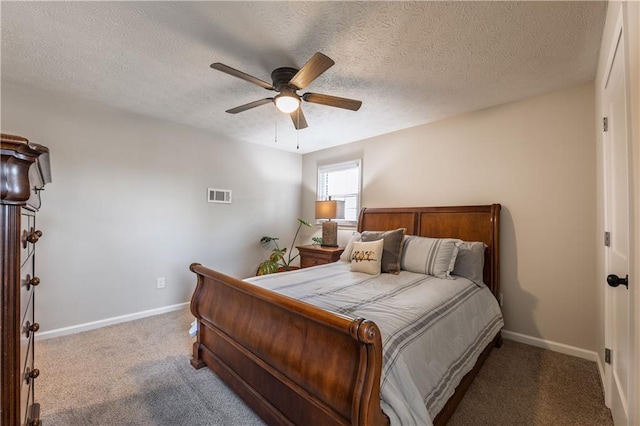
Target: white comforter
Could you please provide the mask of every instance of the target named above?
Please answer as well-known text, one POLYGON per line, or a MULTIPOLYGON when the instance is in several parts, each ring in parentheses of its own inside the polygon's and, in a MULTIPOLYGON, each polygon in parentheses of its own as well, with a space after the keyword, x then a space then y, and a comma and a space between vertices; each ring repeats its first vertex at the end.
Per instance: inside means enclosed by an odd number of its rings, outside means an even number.
POLYGON ((503 320, 497 301, 486 286, 479 286, 464 278, 446 279, 403 271, 399 275, 385 274, 374 276, 350 271, 348 262, 338 262, 330 264, 283 273, 252 278, 247 281, 328 310, 354 318, 362 317, 375 322, 381 330, 383 346, 383 364, 381 380, 381 403, 383 410, 390 418, 392 425, 428 425, 453 393, 463 376, 472 369, 482 350, 503 326, 503 320))

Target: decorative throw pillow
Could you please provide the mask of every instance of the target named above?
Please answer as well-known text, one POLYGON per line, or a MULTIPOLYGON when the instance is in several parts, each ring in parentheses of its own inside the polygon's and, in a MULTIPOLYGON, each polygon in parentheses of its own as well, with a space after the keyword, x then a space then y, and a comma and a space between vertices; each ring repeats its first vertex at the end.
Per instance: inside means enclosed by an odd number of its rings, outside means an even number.
POLYGON ((356 272, 361 272, 373 275, 379 275, 381 271, 381 263, 383 252, 383 240, 377 240, 379 241, 367 242, 354 242, 351 257, 351 261, 350 270, 356 272))
POLYGON ((458 252, 452 274, 466 278, 479 285, 483 285, 483 276, 485 253, 487 245, 481 242, 473 242, 459 241, 457 244, 458 252))
POLYGON ((400 263, 402 253, 404 236, 407 228, 399 228, 399 229, 388 231, 362 231, 361 238, 363 242, 381 240, 385 241, 383 245, 384 249, 382 259, 381 272, 398 274, 401 268, 400 263))
POLYGON ((354 242, 359 241, 357 242, 361 241, 361 234, 358 232, 354 232, 351 237, 344 250, 340 257, 340 260, 348 262, 352 261, 351 260, 351 256, 354 242))
POLYGON ((414 236, 408 236, 405 238, 401 265, 403 269, 412 272, 426 274, 442 278, 450 278, 450 274, 454 268, 456 257, 458 250, 455 243, 460 240, 450 239, 443 239, 414 236))

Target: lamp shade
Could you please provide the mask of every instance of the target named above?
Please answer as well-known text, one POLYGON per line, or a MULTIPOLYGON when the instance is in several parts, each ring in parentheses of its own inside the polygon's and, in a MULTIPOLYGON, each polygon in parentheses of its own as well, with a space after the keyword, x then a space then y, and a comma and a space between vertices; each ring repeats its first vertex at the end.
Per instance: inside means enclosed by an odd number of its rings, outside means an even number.
POLYGON ((340 200, 328 200, 326 201, 316 201, 315 210, 315 215, 316 219, 344 219, 345 206, 345 202, 340 200))

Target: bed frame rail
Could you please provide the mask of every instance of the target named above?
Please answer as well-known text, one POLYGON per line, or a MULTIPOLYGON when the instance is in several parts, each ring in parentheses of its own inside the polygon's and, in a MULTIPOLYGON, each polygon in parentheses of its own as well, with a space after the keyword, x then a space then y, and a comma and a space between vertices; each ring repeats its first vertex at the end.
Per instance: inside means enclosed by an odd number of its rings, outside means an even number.
POLYGON ((379 329, 373 322, 361 319, 355 320, 325 311, 308 304, 228 276, 194 263, 189 269, 197 275, 197 286, 191 301, 191 310, 199 323, 198 338, 193 347, 192 365, 197 368, 207 366, 217 374, 269 424, 323 425, 327 424, 388 425, 390 421, 380 408, 379 386, 382 357, 382 347, 379 329))

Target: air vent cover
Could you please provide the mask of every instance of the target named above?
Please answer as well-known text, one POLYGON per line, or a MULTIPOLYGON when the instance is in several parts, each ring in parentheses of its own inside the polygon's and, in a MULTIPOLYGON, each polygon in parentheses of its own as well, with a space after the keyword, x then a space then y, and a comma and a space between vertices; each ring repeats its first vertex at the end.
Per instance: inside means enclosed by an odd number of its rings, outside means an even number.
POLYGON ((227 189, 222 189, 208 188, 207 201, 211 203, 225 203, 230 204, 232 201, 232 191, 227 189))

